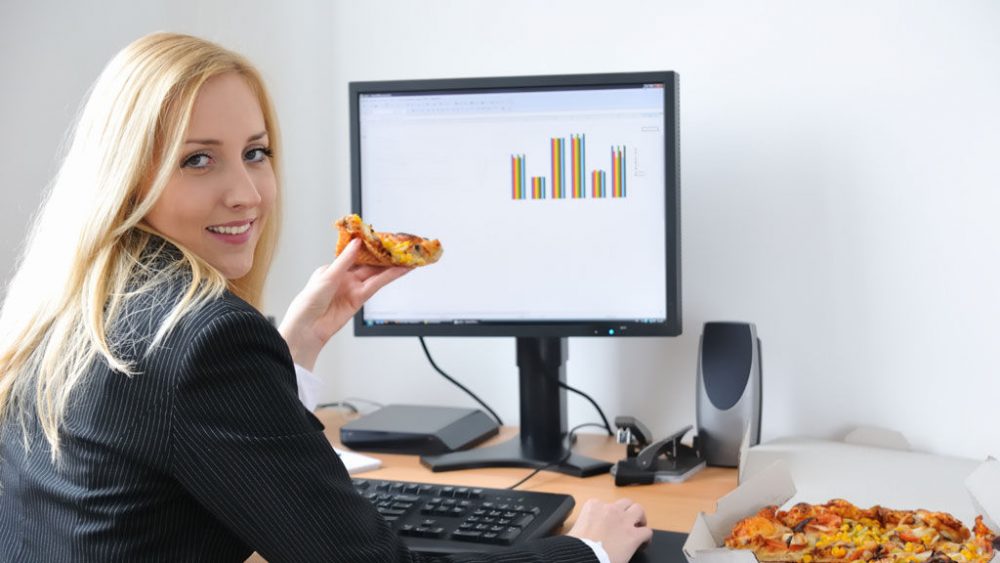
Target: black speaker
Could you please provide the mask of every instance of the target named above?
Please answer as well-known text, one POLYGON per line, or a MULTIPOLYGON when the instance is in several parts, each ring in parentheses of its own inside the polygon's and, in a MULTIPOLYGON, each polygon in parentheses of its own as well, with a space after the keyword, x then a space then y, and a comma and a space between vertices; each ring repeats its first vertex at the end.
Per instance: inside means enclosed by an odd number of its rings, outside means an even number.
POLYGON ((745 435, 749 434, 749 445, 757 445, 760 440, 762 384, 761 347, 754 324, 737 322, 706 322, 699 345, 696 412, 698 432, 698 445, 708 465, 734 467, 738 466, 740 449, 745 435))

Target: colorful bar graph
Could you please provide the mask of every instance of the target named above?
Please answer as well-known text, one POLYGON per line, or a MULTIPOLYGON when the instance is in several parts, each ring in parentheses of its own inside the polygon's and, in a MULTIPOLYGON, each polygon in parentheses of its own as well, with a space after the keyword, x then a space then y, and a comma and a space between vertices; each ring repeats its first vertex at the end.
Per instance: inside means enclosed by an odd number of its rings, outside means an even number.
POLYGON ((531 178, 532 184, 532 199, 546 199, 546 186, 545 177, 539 176, 535 176, 531 178))
POLYGON ((511 155, 512 171, 512 199, 517 200, 522 200, 526 198, 525 173, 525 156, 523 155, 511 155))
POLYGON ((561 199, 565 198, 565 138, 550 138, 551 151, 552 199, 561 199))
POLYGON ((585 150, 585 135, 571 135, 571 174, 572 196, 574 199, 585 198, 585 164, 584 160, 585 150))
POLYGON ((624 198, 626 194, 625 167, 625 146, 612 147, 611 151, 612 173, 612 198, 624 198))
POLYGON ((603 170, 592 170, 592 192, 591 196, 594 198, 606 198, 606 172, 603 170))
POLYGON ((526 159, 524 154, 511 154, 511 199, 518 200, 566 199, 568 182, 570 197, 574 199, 601 198, 608 198, 608 175, 611 183, 610 198, 627 198, 626 161, 626 145, 610 146, 610 172, 604 169, 592 169, 591 174, 591 187, 589 197, 586 188, 586 136, 582 134, 570 134, 569 139, 569 181, 567 182, 566 141, 566 137, 550 137, 550 153, 551 195, 547 189, 547 176, 526 176, 526 159))

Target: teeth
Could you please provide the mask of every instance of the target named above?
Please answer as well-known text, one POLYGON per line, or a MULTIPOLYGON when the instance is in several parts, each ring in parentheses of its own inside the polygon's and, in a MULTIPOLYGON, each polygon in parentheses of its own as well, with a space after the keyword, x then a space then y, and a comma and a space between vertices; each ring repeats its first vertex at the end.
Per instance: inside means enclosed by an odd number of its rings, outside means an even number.
POLYGON ((230 235, 238 235, 247 232, 252 224, 248 223, 241 226, 233 226, 229 227, 225 226, 216 226, 208 227, 208 230, 216 233, 230 235))

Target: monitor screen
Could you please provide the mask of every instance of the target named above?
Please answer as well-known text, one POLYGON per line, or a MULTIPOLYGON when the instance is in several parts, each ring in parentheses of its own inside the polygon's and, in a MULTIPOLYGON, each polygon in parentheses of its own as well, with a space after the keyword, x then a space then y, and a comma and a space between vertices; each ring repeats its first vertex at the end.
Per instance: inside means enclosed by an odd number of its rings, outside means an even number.
POLYGON ((677 77, 673 72, 490 78, 351 83, 351 104, 353 209, 378 230, 408 232, 441 240, 444 252, 439 262, 403 277, 369 299, 354 321, 358 335, 542 336, 663 336, 680 334, 680 270, 679 265, 677 77))

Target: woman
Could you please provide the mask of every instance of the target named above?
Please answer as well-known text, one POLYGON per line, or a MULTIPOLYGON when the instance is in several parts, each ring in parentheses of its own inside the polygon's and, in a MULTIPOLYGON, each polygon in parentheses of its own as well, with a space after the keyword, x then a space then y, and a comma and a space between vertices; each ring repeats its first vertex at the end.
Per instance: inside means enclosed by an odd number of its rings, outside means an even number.
MULTIPOLYGON (((331 265, 319 268, 293 302, 277 332, 256 310, 275 244, 280 213, 279 138, 272 105, 258 73, 245 59, 212 43, 188 36, 160 33, 141 38, 118 54, 100 76, 80 117, 68 154, 40 211, 0 315, 0 561, 243 561, 254 549, 272 561, 417 561, 366 500, 355 493, 345 470, 314 417, 299 403, 294 364, 310 370, 324 344, 373 293, 406 271, 353 265, 358 246, 350 245, 331 265)), ((550 538, 494 558, 506 561, 626 561, 650 535, 641 506, 624 501, 611 505, 589 501, 568 537, 550 538)))

